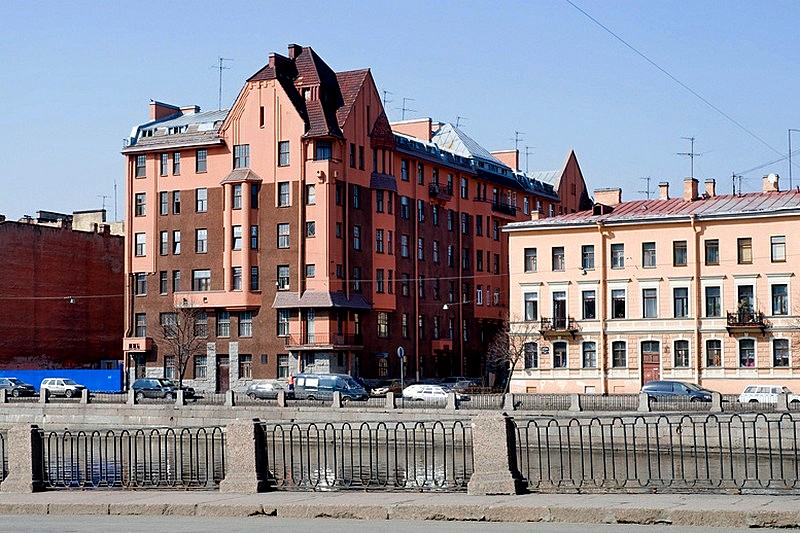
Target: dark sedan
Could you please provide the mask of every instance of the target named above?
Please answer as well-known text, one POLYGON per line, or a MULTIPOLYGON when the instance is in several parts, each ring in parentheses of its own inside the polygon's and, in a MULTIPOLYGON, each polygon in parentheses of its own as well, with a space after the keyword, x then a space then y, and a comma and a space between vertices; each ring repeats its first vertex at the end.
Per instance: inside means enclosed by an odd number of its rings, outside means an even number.
POLYGON ((33 396, 35 393, 35 388, 33 385, 25 383, 17 378, 13 377, 0 378, 0 389, 5 389, 8 394, 14 397, 29 396, 33 396))
POLYGON ((190 387, 180 387, 174 382, 168 379, 162 378, 142 378, 136 380, 132 386, 137 401, 141 401, 145 398, 155 398, 174 399, 177 395, 177 391, 183 389, 185 399, 194 398, 194 389, 190 387))
POLYGON ((711 402, 713 392, 703 388, 695 384, 686 382, 674 381, 651 381, 642 386, 641 393, 647 394, 651 401, 668 400, 681 398, 687 398, 693 402, 711 402))

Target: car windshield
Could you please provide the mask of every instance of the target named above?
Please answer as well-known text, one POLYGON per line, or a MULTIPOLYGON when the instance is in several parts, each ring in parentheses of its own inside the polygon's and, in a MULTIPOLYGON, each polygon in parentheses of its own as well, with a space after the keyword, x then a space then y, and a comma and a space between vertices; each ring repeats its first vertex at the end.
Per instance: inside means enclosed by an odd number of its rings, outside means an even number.
POLYGON ((9 383, 15 385, 24 385, 24 382, 16 378, 8 378, 9 383))
POLYGON ((782 391, 785 393, 790 394, 792 393, 790 389, 789 388, 784 386, 783 388, 782 386, 782 391))
POLYGON ((689 390, 696 391, 703 391, 706 390, 697 385, 692 383, 684 383, 684 384, 689 390))
POLYGON ((355 389, 360 387, 360 386, 355 380, 351 378, 348 378, 344 380, 347 387, 347 388, 351 389, 355 389))
POLYGON ((77 385, 77 384, 74 380, 67 378, 62 380, 65 385, 77 385))
POLYGON ((168 387, 174 387, 175 383, 172 381, 168 379, 162 379, 158 380, 161 386, 168 387))

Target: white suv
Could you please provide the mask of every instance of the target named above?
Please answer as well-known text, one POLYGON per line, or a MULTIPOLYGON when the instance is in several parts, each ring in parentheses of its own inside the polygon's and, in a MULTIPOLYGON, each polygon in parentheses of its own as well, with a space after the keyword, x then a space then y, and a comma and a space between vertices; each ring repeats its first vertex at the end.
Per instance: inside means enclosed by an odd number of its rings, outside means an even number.
POLYGON ((750 385, 745 388, 743 392, 739 395, 738 403, 777 403, 778 394, 784 393, 788 394, 788 402, 800 402, 800 396, 793 394, 786 386, 764 385, 750 385))
POLYGON ((82 392, 86 387, 77 383, 73 380, 68 378, 46 378, 41 382, 40 389, 40 393, 46 390, 52 395, 64 396, 68 398, 76 397, 80 396, 82 392))

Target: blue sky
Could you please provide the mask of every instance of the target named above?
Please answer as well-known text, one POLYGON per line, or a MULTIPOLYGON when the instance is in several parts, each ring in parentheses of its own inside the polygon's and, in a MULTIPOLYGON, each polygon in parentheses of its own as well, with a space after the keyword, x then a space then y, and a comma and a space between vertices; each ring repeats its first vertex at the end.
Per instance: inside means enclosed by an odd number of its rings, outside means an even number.
MULTIPOLYGON (((696 136, 695 177, 717 179, 719 192, 730 193, 731 175, 786 156, 788 128, 800 128, 798 53, 800 49, 800 1, 654 1, 572 0, 577 5, 752 133, 747 133, 666 76, 564 0, 502 1, 302 2, 54 2, 6 0, 0 5, 0 117, 0 212, 13 220, 41 209, 68 212, 102 207, 103 199, 113 218, 115 179, 120 217, 123 211, 124 161, 119 151, 132 126, 147 120, 149 99, 213 109, 217 107, 217 72, 211 68, 218 56, 234 58, 225 74, 223 107, 231 104, 245 80, 265 64, 271 50, 285 54, 288 42, 311 46, 335 71, 370 67, 380 90, 390 90, 389 119, 399 121, 401 97, 413 98, 407 118, 426 116, 453 123, 461 115, 463 130, 490 150, 514 147, 514 131, 525 132, 519 148, 530 147, 529 170, 557 169, 570 148, 575 149, 590 188, 622 186, 624 200, 643 198, 644 176, 652 177, 651 189, 666 179, 676 191, 690 171, 689 159, 675 154, 689 151, 688 136, 696 136)), ((757 190, 763 173, 780 173, 782 189, 789 184, 786 160, 743 174, 744 190, 757 190)), ((800 152, 793 169, 795 185, 800 184, 800 152)), ((793 147, 800 148, 800 132, 793 134, 793 147)))

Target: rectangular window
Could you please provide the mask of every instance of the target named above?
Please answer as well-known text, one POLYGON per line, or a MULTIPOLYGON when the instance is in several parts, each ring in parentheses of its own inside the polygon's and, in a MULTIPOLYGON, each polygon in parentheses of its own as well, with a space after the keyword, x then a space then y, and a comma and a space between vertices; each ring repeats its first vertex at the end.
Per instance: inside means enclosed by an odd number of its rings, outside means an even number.
POLYGON ((180 156, 181 156, 180 152, 174 152, 173 155, 173 175, 179 175, 180 173, 180 156))
POLYGON ((688 288, 684 287, 673 288, 673 310, 675 318, 684 318, 689 316, 689 305, 688 288))
POLYGON ((160 235, 160 240, 159 253, 163 256, 169 253, 169 231, 161 231, 159 235, 160 235))
POLYGON ((278 207, 285 207, 290 205, 290 182, 278 182, 278 207))
POLYGON ((146 313, 135 313, 135 337, 147 337, 146 326, 146 313))
POLYGON ((789 367, 789 339, 773 339, 773 367, 789 367))
POLYGON ((706 300, 705 307, 706 317, 721 317, 721 288, 717 286, 709 286, 705 288, 705 296, 706 300))
POLYGON ((439 241, 433 241, 432 246, 432 259, 435 264, 439 264, 440 260, 439 251, 439 241))
POLYGON ((417 179, 419 185, 424 184, 424 166, 422 163, 418 163, 417 172, 417 179))
POLYGON ((361 187, 356 184, 352 184, 352 207, 359 210, 360 206, 361 187))
POLYGON ((409 219, 410 215, 409 198, 405 196, 400 196, 400 217, 403 219, 409 219))
POLYGON ((376 247, 376 253, 384 253, 384 229, 376 229, 375 243, 376 247))
POLYGON ((770 238, 771 244, 771 262, 786 262, 786 236, 773 236, 770 238))
POLYGON ((469 235, 469 215, 466 213, 461 213, 461 233, 465 235, 469 235))
POLYGON ((716 239, 705 240, 705 265, 719 265, 719 241, 716 239))
POLYGON ((409 161, 406 159, 402 159, 401 162, 401 178, 404 182, 409 180, 409 161))
POLYGON ((538 293, 524 293, 524 303, 525 307, 524 311, 525 321, 534 321, 538 320, 538 293))
POLYGON ((595 268, 594 247, 593 245, 582 245, 582 268, 585 270, 592 270, 595 268))
POLYGON ((233 163, 233 169, 244 168, 249 168, 249 144, 244 144, 242 145, 234 145, 233 156, 234 156, 233 163))
POLYGON ((172 194, 173 199, 172 206, 173 214, 180 214, 181 208, 181 196, 180 191, 173 191, 172 194))
POLYGON ((172 288, 173 292, 179 292, 181 289, 180 285, 180 281, 181 277, 180 270, 173 270, 172 275, 172 288))
POLYGON ((361 227, 357 225, 353 227, 353 250, 361 250, 361 227))
POLYGON ((384 212, 384 190, 375 190, 375 196, 376 200, 375 203, 376 209, 376 213, 380 213, 384 212))
POLYGON ((537 248, 524 248, 524 272, 528 273, 537 271, 537 248))
POLYGON ((253 331, 253 315, 252 311, 243 311, 239 313, 238 329, 238 333, 239 337, 252 337, 253 331))
POLYGON ((135 216, 146 216, 146 193, 135 193, 135 216))
POLYGON ((258 225, 250 225, 250 248, 256 250, 259 246, 259 229, 258 225))
POLYGON ((175 378, 175 356, 164 356, 164 378, 170 380, 175 378))
POLYGON ((277 225, 277 247, 280 249, 285 249, 290 247, 290 223, 281 223, 277 225))
POLYGON ((422 238, 418 238, 417 255, 417 259, 421 261, 424 260, 424 239, 422 238))
POLYGON ((409 274, 403 272, 401 280, 401 295, 406 297, 410 295, 410 281, 409 274))
POLYGON ((642 289, 643 314, 643 318, 657 318, 658 314, 657 295, 657 289, 642 289))
POLYGON ((462 248, 462 270, 469 270, 469 266, 470 250, 466 248, 462 248))
POLYGON ((145 177, 146 175, 146 155, 136 155, 135 176, 136 178, 145 177))
POLYGON ((290 145, 289 141, 278 141, 278 166, 281 167, 290 166, 290 145))
POLYGON ((277 286, 278 290, 285 290, 289 289, 290 283, 289 265, 278 265, 277 270, 277 286))
POLYGON ((360 293, 362 289, 361 272, 361 267, 353 267, 352 286, 352 291, 360 293))
POLYGON ((235 266, 231 268, 232 281, 231 279, 232 285, 232 290, 237 291, 242 291, 242 276, 243 272, 241 266, 235 266))
POLYGON ((255 291, 259 290, 259 266, 251 266, 250 275, 250 290, 255 291))
POLYGON ((623 289, 613 289, 611 292, 612 302, 612 319, 624 319, 626 316, 626 291, 623 289))
POLYGON ((216 329, 216 333, 217 337, 230 337, 230 312, 228 311, 221 310, 217 312, 216 329))
POLYGON ((706 367, 722 367, 722 345, 720 339, 710 339, 706 341, 706 367))
POLYGON ((306 205, 316 205, 316 192, 314 184, 307 184, 305 187, 305 201, 306 205))
POLYGON ((287 309, 279 309, 277 313, 277 336, 281 337, 285 337, 289 336, 289 331, 291 314, 291 310, 287 309))
POLYGON ((159 194, 160 202, 160 206, 159 211, 160 215, 167 215, 169 211, 169 192, 160 192, 159 194))
POLYGON ((554 342, 553 345, 553 368, 567 368, 568 364, 567 355, 567 342, 554 342))
POLYGON ((409 314, 404 312, 401 316, 401 336, 406 339, 409 338, 409 314))
POLYGON ((564 247, 552 247, 552 271, 565 271, 565 266, 564 247))
POLYGON ((206 212, 208 207, 207 202, 207 192, 208 192, 206 188, 200 188, 196 190, 196 212, 200 213, 201 212, 206 212))
POLYGON ((359 156, 359 167, 358 165, 359 170, 364 170, 364 162, 365 158, 364 153, 364 146, 359 146, 359 152, 358 150, 359 156))
POLYGON ((772 309, 772 315, 788 315, 788 285, 784 284, 773 284, 771 287, 772 309))
POLYGON ((467 199, 468 197, 468 181, 466 177, 462 177, 460 180, 460 186, 461 198, 463 199, 467 199))
POLYGON ((207 229, 203 228, 199 228, 195 230, 195 249, 196 253, 207 253, 207 229))
POLYGON ((315 277, 315 264, 306 264, 306 276, 307 278, 311 278, 315 277))
POLYGON ((277 363, 277 377, 280 379, 287 379, 290 375, 289 354, 278 354, 276 359, 277 363))
POLYGON ((208 336, 208 317, 207 312, 201 311, 196 314, 195 318, 194 329, 194 336, 204 338, 208 336))
POLYGON ((389 338, 389 312, 377 312, 377 336, 380 338, 389 338))
POLYGON ((417 208, 418 222, 422 223, 423 222, 425 221, 425 204, 423 200, 419 199, 417 201, 417 208))
POLYGON ((752 256, 752 238, 737 238, 737 259, 739 264, 752 264, 753 257, 752 256))
POLYGON ((612 344, 612 367, 617 368, 625 368, 627 365, 627 346, 625 341, 613 341, 612 344))
POLYGON ((146 233, 135 233, 135 256, 146 256, 146 233))
POLYGON ((409 235, 402 234, 400 242, 400 253, 401 257, 405 258, 409 258, 409 235))
POLYGON ((315 236, 316 229, 315 221, 310 221, 306 222, 306 237, 309 238, 314 238, 315 236))
POLYGON ((656 268, 656 244, 653 242, 642 243, 642 268, 656 268))
POLYGON ((677 368, 684 368, 689 367, 690 360, 689 351, 689 340, 676 340, 674 343, 674 366, 677 368))
POLYGON ((583 342, 582 346, 583 352, 583 368, 597 368, 597 361, 596 342, 583 342))
POLYGON ((195 355, 194 358, 194 379, 203 379, 207 378, 207 355, 195 355))
POLYGON ((582 291, 582 301, 583 319, 591 320, 596 318, 596 290, 588 290, 586 291, 582 291))
POLYGON ((385 273, 384 269, 376 269, 376 274, 375 293, 384 293, 384 273, 385 273))
POLYGON ((211 271, 206 269, 202 270, 192 270, 192 291, 211 291, 211 271))
POLYGON ((234 184, 232 187, 232 208, 237 210, 242 208, 242 184, 234 184))
POLYGON ((196 152, 196 173, 203 173, 207 171, 207 149, 198 149, 196 152))
POLYGON ((482 284, 478 284, 476 288, 476 305, 480 306, 483 305, 483 286, 482 284))
POLYGON ((611 269, 621 269, 625 267, 624 244, 611 244, 611 269))
POLYGON ((242 229, 241 225, 232 225, 232 250, 242 250, 242 229))
POLYGON ((448 210, 447 213, 447 227, 448 231, 453 231, 454 223, 454 211, 452 210, 448 210))
POLYGON ((315 160, 319 161, 322 160, 330 160, 332 156, 332 146, 330 141, 324 140, 318 140, 315 144, 315 160))
POLYGON ((755 367, 755 339, 744 338, 746 339, 740 339, 739 344, 739 367, 755 367))
POLYGON ((175 255, 179 255, 181 251, 181 232, 178 230, 174 230, 172 235, 173 239, 172 252, 175 255))
POLYGON ((539 367, 538 350, 538 344, 535 342, 527 342, 523 344, 524 362, 524 369, 535 369, 539 367))
POLYGON ((687 266, 687 241, 673 241, 673 266, 687 266))
POLYGON ((351 168, 355 168, 356 166, 356 146, 354 143, 350 143, 349 150, 349 164, 351 168))
POLYGON ((168 277, 166 271, 160 271, 159 276, 159 282, 160 294, 166 294, 168 291, 168 277))

